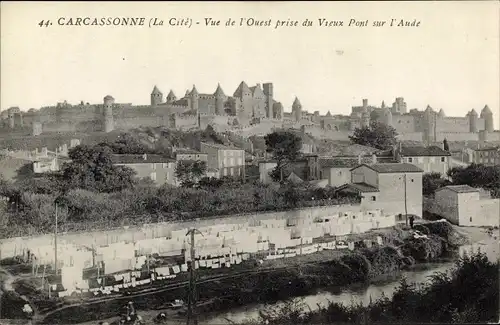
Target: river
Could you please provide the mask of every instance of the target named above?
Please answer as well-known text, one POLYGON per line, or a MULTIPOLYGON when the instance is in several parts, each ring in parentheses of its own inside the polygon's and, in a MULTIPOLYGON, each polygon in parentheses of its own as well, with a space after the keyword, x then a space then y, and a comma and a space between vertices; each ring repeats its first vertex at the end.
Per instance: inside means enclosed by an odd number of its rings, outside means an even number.
MULTIPOLYGON (((357 302, 367 305, 371 299, 374 301, 384 295, 390 299, 397 288, 402 277, 406 277, 407 281, 418 285, 427 282, 430 276, 438 272, 447 272, 456 264, 452 261, 447 262, 419 264, 410 270, 403 271, 390 274, 375 280, 368 285, 356 285, 345 289, 331 288, 319 291, 315 294, 302 297, 304 303, 313 310, 318 309, 318 305, 326 306, 330 302, 334 302, 346 304, 357 302)), ((263 303, 236 308, 224 313, 207 317, 199 323, 210 325, 214 325, 229 324, 233 322, 237 323, 245 320, 258 318, 260 310, 266 307, 263 303)), ((472 245, 467 245, 460 248, 460 254, 472 251, 476 252, 479 250, 487 255, 490 260, 495 260, 500 257, 499 246, 497 240, 493 238, 488 238, 476 243, 472 245)), ((268 306, 279 306, 283 302, 277 302, 268 306)))

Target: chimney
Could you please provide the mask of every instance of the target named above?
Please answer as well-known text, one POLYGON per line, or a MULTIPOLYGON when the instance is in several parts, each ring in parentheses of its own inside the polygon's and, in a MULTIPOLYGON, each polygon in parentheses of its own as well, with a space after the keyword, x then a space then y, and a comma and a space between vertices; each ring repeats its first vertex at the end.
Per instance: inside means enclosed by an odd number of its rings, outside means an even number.
POLYGON ((143 159, 146 160, 147 160, 147 154, 143 154, 143 159))
POLYGON ((377 157, 375 153, 373 154, 372 155, 372 164, 376 164, 377 162, 377 157))

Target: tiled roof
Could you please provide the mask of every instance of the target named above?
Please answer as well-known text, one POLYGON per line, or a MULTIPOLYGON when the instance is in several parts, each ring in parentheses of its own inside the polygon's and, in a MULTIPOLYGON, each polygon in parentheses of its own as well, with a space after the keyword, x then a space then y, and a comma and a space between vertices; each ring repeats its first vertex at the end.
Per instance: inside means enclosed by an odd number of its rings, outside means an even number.
POLYGON ((223 144, 209 143, 203 142, 205 145, 220 149, 225 150, 242 150, 242 151, 244 150, 233 146, 221 145, 223 144))
MULTIPOLYGON (((381 164, 375 164, 371 165, 363 164, 362 166, 365 166, 379 173, 402 173, 417 172, 422 174, 423 170, 412 164, 404 163, 385 163, 381 164)), ((361 166, 359 166, 354 168, 353 169, 357 168, 361 166)))
POLYGON ((369 155, 380 152, 379 150, 371 147, 355 144, 336 142, 331 142, 333 143, 321 144, 319 150, 322 156, 333 156, 331 157, 340 156, 348 156, 369 155))
POLYGON ((202 153, 198 151, 190 149, 176 149, 176 152, 175 150, 176 155, 179 154, 205 154, 207 153, 202 153))
POLYGON ((243 97, 243 94, 246 93, 252 93, 250 89, 247 84, 243 81, 242 81, 236 90, 233 95, 233 97, 239 97, 239 98, 243 97))
POLYGON ((320 159, 319 163, 321 168, 353 168, 359 165, 358 159, 353 158, 351 159, 339 159, 334 158, 330 159, 320 159))
POLYGON ((401 155, 406 156, 449 156, 452 155, 448 152, 436 146, 422 147, 424 146, 416 146, 414 147, 402 147, 401 150, 401 155))
POLYGON ((496 147, 492 147, 484 148, 475 149, 475 151, 500 151, 500 146, 496 147))
POLYGON ((144 155, 122 154, 124 155, 112 155, 112 159, 113 163, 118 164, 129 164, 152 163, 159 163, 176 162, 170 158, 165 157, 158 155, 154 155, 150 154, 144 155))
POLYGON ((351 188, 360 192, 365 193, 379 192, 379 190, 375 187, 365 183, 351 183, 341 186, 340 190, 343 189, 347 188, 351 188))
POLYGON ((472 186, 466 185, 449 185, 438 189, 436 192, 444 189, 448 189, 454 192, 459 193, 466 193, 479 192, 479 189, 471 187, 472 186))

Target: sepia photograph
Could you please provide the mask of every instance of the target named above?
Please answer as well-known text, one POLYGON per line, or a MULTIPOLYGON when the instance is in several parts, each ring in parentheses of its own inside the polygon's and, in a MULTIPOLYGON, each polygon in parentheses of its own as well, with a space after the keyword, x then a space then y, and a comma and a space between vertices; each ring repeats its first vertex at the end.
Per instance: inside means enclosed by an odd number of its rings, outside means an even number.
POLYGON ((0 5, 0 325, 218 325, 435 324, 499 323, 500 319, 499 281, 500 165, 500 1, 330 1, 96 2, 4 1, 0 5))

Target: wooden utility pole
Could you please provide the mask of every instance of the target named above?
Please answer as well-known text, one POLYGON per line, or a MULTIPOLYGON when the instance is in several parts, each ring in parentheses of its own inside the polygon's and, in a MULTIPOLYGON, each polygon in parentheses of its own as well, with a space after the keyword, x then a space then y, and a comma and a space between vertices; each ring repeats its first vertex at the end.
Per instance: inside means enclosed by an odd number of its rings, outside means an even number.
POLYGON ((56 202, 55 204, 55 233, 54 240, 55 252, 54 250, 55 255, 55 259, 54 263, 55 267, 54 268, 55 274, 57 274, 57 269, 58 263, 57 256, 58 258, 57 245, 58 227, 58 206, 56 202))
POLYGON ((196 285, 195 262, 195 233, 202 233, 198 230, 193 228, 188 231, 186 235, 190 235, 190 262, 188 265, 190 275, 189 278, 189 285, 188 304, 187 321, 187 325, 197 325, 198 323, 196 312, 196 303, 197 299, 196 290, 196 285))
POLYGON ((405 224, 408 225, 408 219, 407 202, 407 181, 406 172, 403 177, 404 183, 404 198, 405 216, 405 224))

